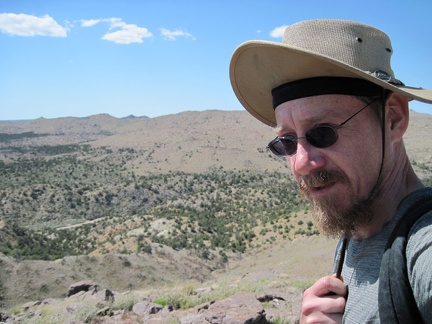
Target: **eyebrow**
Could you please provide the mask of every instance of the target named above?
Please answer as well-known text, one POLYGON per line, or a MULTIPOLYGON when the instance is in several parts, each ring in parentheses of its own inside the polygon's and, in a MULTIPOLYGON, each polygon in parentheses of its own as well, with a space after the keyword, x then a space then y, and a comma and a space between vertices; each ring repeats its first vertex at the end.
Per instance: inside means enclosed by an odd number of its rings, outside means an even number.
MULTIPOLYGON (((326 123, 322 121, 324 120, 330 116, 332 116, 334 112, 333 110, 329 110, 328 112, 319 114, 318 115, 303 119, 301 122, 302 123, 310 125, 316 125, 324 123, 326 123)), ((274 133, 278 134, 282 132, 284 129, 283 127, 279 126, 275 126, 273 129, 274 133)))

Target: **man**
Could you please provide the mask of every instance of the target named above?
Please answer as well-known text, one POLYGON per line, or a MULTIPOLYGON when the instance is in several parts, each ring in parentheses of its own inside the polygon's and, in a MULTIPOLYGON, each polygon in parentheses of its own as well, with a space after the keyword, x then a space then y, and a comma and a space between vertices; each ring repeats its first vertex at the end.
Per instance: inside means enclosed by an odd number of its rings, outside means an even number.
MULTIPOLYGON (((410 207, 424 200, 432 200, 432 189, 424 187, 414 172, 406 154, 402 137, 407 129, 409 116, 408 100, 415 99, 432 104, 432 91, 406 86, 394 76, 390 63, 392 49, 389 37, 377 28, 354 22, 339 20, 309 20, 286 27, 282 44, 265 41, 251 41, 241 44, 234 53, 230 65, 230 78, 235 93, 242 104, 253 116, 267 125, 274 126, 277 137, 269 143, 269 149, 277 155, 286 157, 302 194, 311 201, 318 225, 326 235, 342 237, 335 258, 335 272, 339 259, 343 263, 342 274, 321 278, 304 293, 302 308, 302 322, 354 323, 379 322, 385 319, 383 307, 378 307, 379 282, 381 261, 391 232, 410 207)), ((405 252, 409 281, 421 321, 432 323, 432 220, 432 212, 427 212, 412 227, 405 252)))

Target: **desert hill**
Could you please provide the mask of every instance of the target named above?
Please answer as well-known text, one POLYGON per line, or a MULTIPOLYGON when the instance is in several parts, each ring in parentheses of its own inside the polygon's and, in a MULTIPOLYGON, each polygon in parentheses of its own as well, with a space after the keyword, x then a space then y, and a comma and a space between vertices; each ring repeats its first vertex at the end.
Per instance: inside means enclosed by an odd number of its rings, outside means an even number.
MULTIPOLYGON (((126 118, 115 118, 107 114, 103 114, 80 118, 71 117, 51 119, 40 118, 35 120, 18 122, 0 122, 0 134, 8 134, 33 133, 39 136, 18 138, 12 141, 4 140, 0 141, 1 155, 2 160, 7 160, 10 156, 6 154, 8 146, 26 147, 47 145, 88 144, 95 148, 106 147, 113 149, 130 148, 141 152, 143 156, 137 158, 133 165, 142 162, 137 172, 166 172, 170 171, 201 172, 214 168, 267 170, 281 170, 285 168, 285 161, 270 159, 265 147, 269 140, 274 137, 272 129, 256 120, 245 111, 213 111, 198 112, 190 111, 153 118, 142 117, 126 118), (157 163, 157 167, 150 165, 157 163)), ((405 139, 410 157, 420 163, 432 164, 430 128, 432 121, 432 116, 411 111, 411 120, 405 139)))
MULTIPOLYGON (((132 118, 120 119, 105 115, 97 115, 86 118, 76 118, 40 119, 22 122, 0 122, 0 133, 12 134, 33 132, 36 136, 7 141, 8 146, 12 145, 21 147, 89 144, 94 148, 110 148, 109 154, 118 149, 132 149, 140 153, 128 161, 128 166, 140 174, 151 172, 164 173, 170 171, 203 172, 212 168, 241 169, 285 169, 284 161, 268 159, 268 155, 265 151, 265 146, 274 135, 270 127, 264 127, 257 121, 244 112, 205 111, 203 112, 186 112, 154 118, 132 118)), ((0 147, 5 147, 4 141, 0 147)), ((12 157, 8 154, 6 159, 12 157)))
MULTIPOLYGON (((273 269, 278 275, 263 279, 275 286, 287 284, 286 278, 292 278, 291 284, 298 286, 328 272, 331 265, 334 241, 329 242, 320 236, 308 212, 308 205, 297 196, 296 184, 292 180, 285 160, 274 158, 264 147, 275 136, 273 130, 257 121, 244 111, 190 111, 156 118, 139 117, 117 118, 104 114, 80 118, 71 117, 0 123, 0 300, 5 307, 31 300, 64 296, 66 287, 77 280, 91 279, 108 288, 121 291, 151 288, 171 287, 190 280, 216 286, 231 273, 232 280, 273 269), (320 260, 311 267, 307 255, 312 256, 312 251, 320 251, 314 257, 320 260)), ((431 183, 432 167, 432 138, 430 134, 432 116, 411 111, 410 127, 405 137, 407 150, 417 172, 426 183, 431 183)))

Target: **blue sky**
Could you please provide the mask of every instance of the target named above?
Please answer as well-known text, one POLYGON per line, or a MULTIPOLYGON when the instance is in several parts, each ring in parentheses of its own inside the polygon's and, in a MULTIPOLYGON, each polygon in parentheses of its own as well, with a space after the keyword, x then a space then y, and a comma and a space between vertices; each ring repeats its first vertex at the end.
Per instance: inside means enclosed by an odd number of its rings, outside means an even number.
MULTIPOLYGON (((228 75, 228 65, 234 49, 242 42, 253 39, 281 41, 281 35, 275 32, 279 27, 307 19, 324 18, 350 19, 373 25, 383 30, 391 37, 394 50, 392 66, 397 78, 409 85, 432 89, 432 2, 427 0, 364 0, 360 1, 302 0, 223 0, 217 1, 195 0, 151 0, 0 0, 0 120, 9 120, 73 116, 80 117, 103 113, 118 117, 131 115, 154 117, 189 110, 242 110, 231 88, 228 75)), ((411 109, 432 114, 432 106, 412 101, 411 109)))

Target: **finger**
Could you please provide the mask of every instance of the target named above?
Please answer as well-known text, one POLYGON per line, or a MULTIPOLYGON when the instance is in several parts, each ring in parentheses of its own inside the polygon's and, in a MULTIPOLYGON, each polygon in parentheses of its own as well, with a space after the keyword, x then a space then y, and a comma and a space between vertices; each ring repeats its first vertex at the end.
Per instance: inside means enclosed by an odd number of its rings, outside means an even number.
POLYGON ((323 297, 322 306, 326 311, 326 313, 332 314, 336 314, 338 313, 343 314, 345 309, 346 303, 346 298, 342 296, 338 295, 333 295, 329 296, 323 297))
POLYGON ((342 323, 343 318, 343 314, 329 314, 319 313, 315 313, 309 316, 302 317, 301 322, 302 324, 305 323, 327 323, 329 324, 342 323))
POLYGON ((314 297, 310 298, 306 297, 303 299, 302 306, 302 315, 308 316, 314 313, 340 314, 343 314, 345 309, 346 304, 346 300, 343 296, 333 295, 329 295, 324 297, 314 297))
POLYGON ((339 279, 329 276, 325 276, 327 277, 320 278, 315 284, 305 291, 305 294, 310 294, 316 296, 325 296, 331 293, 335 293, 336 295, 345 296, 346 294, 346 287, 343 282, 339 279))

